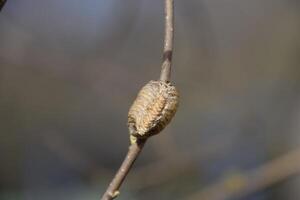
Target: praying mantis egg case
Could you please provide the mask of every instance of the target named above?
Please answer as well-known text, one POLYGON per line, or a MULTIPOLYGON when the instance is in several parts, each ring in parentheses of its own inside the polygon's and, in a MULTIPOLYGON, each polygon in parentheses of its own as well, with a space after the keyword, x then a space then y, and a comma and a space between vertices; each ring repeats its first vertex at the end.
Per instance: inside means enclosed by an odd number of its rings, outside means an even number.
POLYGON ((138 138, 146 138, 153 135, 157 134, 164 129, 171 120, 175 114, 178 106, 179 94, 175 87, 169 83, 161 81, 150 81, 141 89, 136 98, 129 111, 128 116, 128 122, 129 132, 131 136, 138 138))

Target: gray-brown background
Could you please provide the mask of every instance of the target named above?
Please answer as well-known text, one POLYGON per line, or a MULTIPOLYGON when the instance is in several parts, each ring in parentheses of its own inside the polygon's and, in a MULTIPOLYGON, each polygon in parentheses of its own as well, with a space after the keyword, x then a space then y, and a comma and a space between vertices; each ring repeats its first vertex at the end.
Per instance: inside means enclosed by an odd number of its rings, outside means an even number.
MULTIPOLYGON (((148 81, 159 77, 163 37, 163 0, 108 0, 61 0, 43 1, 33 0, 19 1, 9 0, 0 14, 0 199, 6 200, 77 199, 98 199, 121 162, 127 150, 128 138, 126 123, 128 109, 140 87, 148 81)), ((181 98, 179 111, 169 127, 160 135, 149 141, 122 189, 120 199, 186 199, 218 180, 252 169, 297 147, 300 141, 299 133, 300 111, 299 95, 300 79, 300 33, 299 2, 295 0, 191 0, 183 1, 175 0, 176 22, 174 60, 172 80, 179 90, 181 98)), ((298 200, 300 184, 296 177, 259 192, 239 199, 264 200, 277 199, 298 200)))

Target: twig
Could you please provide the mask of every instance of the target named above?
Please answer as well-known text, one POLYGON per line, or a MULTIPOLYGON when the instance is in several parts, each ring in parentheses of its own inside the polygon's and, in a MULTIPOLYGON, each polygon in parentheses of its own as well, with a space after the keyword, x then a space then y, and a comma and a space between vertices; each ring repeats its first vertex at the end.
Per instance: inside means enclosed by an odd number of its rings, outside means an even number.
MULTIPOLYGON (((119 194, 119 189, 121 185, 125 179, 131 168, 134 162, 137 158, 141 151, 147 139, 142 140, 138 138, 136 142, 132 142, 130 146, 126 157, 118 171, 107 189, 103 196, 101 200, 110 200, 116 198, 119 194)), ((173 46, 173 32, 174 28, 173 19, 174 0, 165 0, 165 36, 164 43, 163 60, 161 73, 160 78, 161 81, 169 82, 171 74, 171 65, 173 46)))
POLYGON ((196 199, 207 200, 225 200, 232 199, 238 197, 242 197, 261 190, 266 188, 283 180, 287 178, 300 173, 300 149, 297 149, 265 164, 258 168, 251 171, 239 174, 234 175, 228 178, 226 178, 215 184, 197 193, 192 195, 185 199, 192 200, 196 199))
POLYGON ((173 42, 174 22, 174 13, 173 15, 174 9, 174 0, 165 0, 165 36, 164 45, 163 56, 163 60, 160 78, 161 81, 169 82, 170 81, 171 71, 172 58, 173 48, 173 42))
POLYGON ((118 191, 126 176, 129 172, 134 162, 137 158, 143 147, 146 141, 147 140, 143 140, 132 144, 130 146, 127 154, 125 159, 122 164, 115 176, 107 189, 102 198, 102 200, 110 200, 115 198, 119 195, 119 191, 118 191))

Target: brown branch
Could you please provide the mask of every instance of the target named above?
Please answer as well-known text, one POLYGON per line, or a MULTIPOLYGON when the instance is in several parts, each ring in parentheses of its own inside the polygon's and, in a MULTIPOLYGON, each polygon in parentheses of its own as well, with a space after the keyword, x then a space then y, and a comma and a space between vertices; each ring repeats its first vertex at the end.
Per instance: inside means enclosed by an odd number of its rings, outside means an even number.
POLYGON ((160 78, 161 81, 169 82, 170 81, 171 71, 172 58, 173 48, 173 42, 174 22, 174 0, 165 0, 165 34, 164 45, 163 56, 163 60, 160 78))
MULTIPOLYGON (((131 168, 134 162, 137 158, 141 151, 146 141, 146 139, 143 140, 137 139, 137 141, 131 143, 126 157, 118 171, 107 189, 103 196, 101 200, 109 200, 113 199, 117 197, 119 193, 119 189, 121 185, 125 179, 131 168)), ((161 73, 160 78, 161 81, 169 82, 171 74, 171 65, 173 46, 173 28, 174 30, 173 18, 174 0, 165 0, 165 36, 164 43, 163 60, 161 73)))
POLYGON ((206 188, 199 192, 190 196, 190 197, 185 199, 192 200, 196 199, 207 200, 225 200, 242 197, 261 190, 266 188, 283 180, 287 178, 300 173, 300 149, 297 149, 291 152, 290 152, 283 156, 269 162, 251 171, 239 174, 234 175, 228 178, 226 178, 215 184, 206 188))
POLYGON ((101 200, 109 200, 113 199, 117 197, 119 193, 119 191, 118 191, 126 176, 129 172, 134 162, 137 158, 143 147, 146 141, 147 140, 142 140, 144 141, 139 141, 130 145, 129 149, 124 161, 107 189, 103 196, 101 200))

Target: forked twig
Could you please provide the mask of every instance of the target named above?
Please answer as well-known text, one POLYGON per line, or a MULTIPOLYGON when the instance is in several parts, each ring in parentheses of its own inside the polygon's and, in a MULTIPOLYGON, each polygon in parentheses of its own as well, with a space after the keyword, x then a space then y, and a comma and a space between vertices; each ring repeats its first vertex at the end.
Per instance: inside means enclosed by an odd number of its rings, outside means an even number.
MULTIPOLYGON (((134 162, 142 150, 145 143, 147 139, 141 139, 137 138, 136 137, 137 141, 131 143, 127 154, 121 166, 115 175, 115 176, 109 185, 101 200, 110 200, 116 198, 119 194, 119 189, 121 185, 125 179, 131 168, 134 162)), ((164 42, 163 61, 161 69, 160 80, 164 82, 169 82, 171 75, 171 64, 172 60, 173 42, 174 20, 173 11, 174 13, 174 0, 165 0, 165 35, 164 42)))

